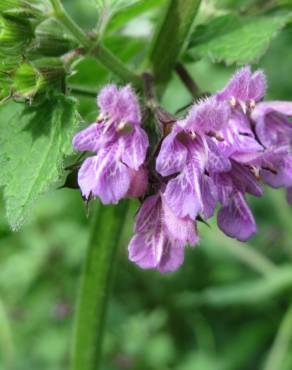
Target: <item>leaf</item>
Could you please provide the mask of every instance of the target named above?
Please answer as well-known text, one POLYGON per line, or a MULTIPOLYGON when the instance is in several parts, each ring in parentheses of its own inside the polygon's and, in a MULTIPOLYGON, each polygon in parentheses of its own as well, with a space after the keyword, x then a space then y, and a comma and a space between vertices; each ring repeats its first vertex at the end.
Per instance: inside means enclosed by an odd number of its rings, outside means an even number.
POLYGON ((146 12, 153 9, 158 7, 165 3, 165 0, 140 0, 127 5, 127 7, 125 7, 116 12, 110 19, 106 29, 107 33, 111 33, 115 31, 123 26, 128 22, 146 12))
POLYGON ((216 18, 205 25, 199 25, 195 30, 192 36, 190 44, 190 52, 195 57, 208 57, 214 62, 224 62, 228 65, 235 63, 241 65, 257 62, 262 55, 266 52, 272 40, 287 23, 291 18, 291 12, 289 14, 265 17, 257 17, 241 18, 233 14, 224 15, 216 18))
POLYGON ((259 305, 265 302, 269 302, 272 298, 276 298, 288 290, 292 288, 292 265, 286 265, 271 272, 265 277, 255 281, 239 283, 220 287, 211 287, 200 293, 188 293, 182 294, 178 302, 183 305, 191 305, 195 304, 204 305, 208 305, 216 307, 223 307, 233 305, 259 305))
POLYGON ((0 180, 0 185, 4 186, 4 195, 6 206, 7 218, 13 230, 18 229, 25 220, 35 200, 55 184, 56 184, 62 172, 62 163, 64 156, 71 154, 71 139, 76 127, 77 118, 75 101, 58 94, 36 106, 28 107, 21 103, 10 102, 0 107, 0 163, 1 167, 0 180))

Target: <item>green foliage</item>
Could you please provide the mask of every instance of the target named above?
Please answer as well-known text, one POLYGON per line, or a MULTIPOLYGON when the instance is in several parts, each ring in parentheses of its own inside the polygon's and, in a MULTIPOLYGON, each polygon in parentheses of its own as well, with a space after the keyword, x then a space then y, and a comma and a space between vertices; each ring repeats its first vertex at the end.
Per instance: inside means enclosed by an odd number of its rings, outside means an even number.
POLYGON ((274 296, 280 295, 287 291, 291 291, 292 283, 292 266, 288 265, 271 272, 264 278, 254 281, 235 284, 234 285, 215 288, 210 287, 202 293, 183 295, 180 302, 182 304, 186 304, 192 306, 196 304, 201 305, 209 305, 219 307, 233 305, 257 305, 266 302, 268 303, 274 296))
POLYGON ((231 14, 215 18, 205 25, 198 26, 192 36, 190 44, 190 51, 193 56, 208 57, 214 62, 224 62, 228 65, 235 63, 241 65, 257 62, 261 58, 268 48, 272 40, 287 23, 291 18, 291 14, 261 17, 244 18, 231 14))
MULTIPOLYGON (((138 370, 288 370, 292 369, 291 314, 292 269, 291 210, 285 201, 283 193, 267 190, 265 202, 256 199, 251 202, 260 231, 247 246, 221 235, 213 220, 210 228, 200 224, 201 243, 194 249, 187 248, 185 263, 179 272, 162 276, 156 272, 139 270, 127 260, 127 244, 131 235, 137 204, 132 203, 128 212, 125 206, 100 208, 93 234, 95 241, 87 258, 86 269, 82 268, 89 235, 89 220, 79 191, 64 189, 51 192, 64 183, 64 161, 72 152, 71 141, 78 120, 85 126, 97 117, 96 94, 103 85, 112 81, 120 83, 123 76, 110 68, 104 54, 102 59, 89 48, 102 43, 129 70, 137 75, 147 68, 153 68, 159 81, 169 82, 162 105, 173 113, 190 102, 191 98, 178 79, 171 71, 178 57, 187 62, 187 67, 202 91, 212 92, 223 86, 234 69, 226 65, 254 62, 267 72, 270 97, 291 100, 292 90, 290 77, 292 58, 291 46, 292 34, 288 0, 269 1, 257 0, 222 0, 202 1, 200 9, 195 1, 173 1, 170 10, 177 10, 175 17, 163 18, 169 0, 101 0, 67 0, 61 1, 77 23, 90 33, 85 33, 66 19, 56 20, 47 0, 2 0, 0 4, 1 21, 0 38, 0 181, 3 197, 0 202, 0 370, 69 370, 70 348, 75 348, 75 366, 85 370, 84 358, 99 359, 102 331, 106 330, 101 370, 129 369, 138 370), (106 327, 104 317, 110 277, 110 264, 115 250, 119 250, 113 296, 109 298, 109 315, 106 327), (82 270, 84 275, 82 297, 74 340, 72 330, 79 278, 82 270), (21 231, 12 234, 11 227, 18 228, 26 221, 21 231), (160 34, 161 23, 167 32, 160 34), (189 31, 194 28, 188 44, 189 31), (78 97, 78 105, 71 96, 78 97), (87 46, 81 45, 85 37, 87 46)), ((89 219, 94 216, 89 208, 89 219)))
POLYGON ((6 202, 7 216, 12 228, 17 229, 23 222, 35 199, 56 184, 62 173, 62 163, 65 155, 71 154, 71 140, 76 127, 76 104, 74 100, 58 95, 44 100, 37 105, 31 107, 12 102, 1 107, 0 111, 1 153, 1 167, 0 184, 5 187, 4 194, 6 202))

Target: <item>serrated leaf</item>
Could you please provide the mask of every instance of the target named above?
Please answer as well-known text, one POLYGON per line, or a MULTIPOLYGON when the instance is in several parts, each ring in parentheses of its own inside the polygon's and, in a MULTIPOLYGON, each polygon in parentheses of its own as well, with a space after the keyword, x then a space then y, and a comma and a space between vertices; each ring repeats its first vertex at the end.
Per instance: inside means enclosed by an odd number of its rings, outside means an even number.
POLYGON ((288 14, 265 17, 250 17, 241 18, 235 15, 231 14, 226 15, 215 18, 206 25, 201 25, 197 27, 192 36, 190 44, 190 51, 193 56, 208 57, 215 62, 224 62, 228 65, 235 63, 241 65, 257 62, 261 56, 265 53, 268 48, 271 41, 286 24, 291 18, 291 13, 288 14))
POLYGON ((63 158, 71 153, 71 140, 76 127, 77 118, 75 101, 62 95, 52 97, 33 107, 29 107, 19 103, 10 102, 0 107, 0 163, 1 167, 0 178, 0 185, 4 187, 4 196, 8 221, 13 229, 18 229, 25 220, 35 200, 56 184, 61 175, 63 158))

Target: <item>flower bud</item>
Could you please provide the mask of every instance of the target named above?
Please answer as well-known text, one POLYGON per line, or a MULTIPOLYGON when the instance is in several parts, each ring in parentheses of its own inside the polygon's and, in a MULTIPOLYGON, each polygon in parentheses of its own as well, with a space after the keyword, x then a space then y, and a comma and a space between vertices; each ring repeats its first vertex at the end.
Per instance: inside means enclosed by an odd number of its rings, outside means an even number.
POLYGON ((13 82, 13 89, 16 96, 30 97, 35 95, 44 85, 44 80, 39 72, 32 64, 28 63, 22 63, 16 71, 14 75, 13 82))
POLYGON ((38 1, 32 3, 32 1, 22 0, 1 0, 0 7, 0 14, 13 16, 14 17, 22 19, 27 18, 37 18, 41 19, 43 18, 42 3, 38 1))
POLYGON ((65 32, 61 25, 53 19, 48 19, 47 21, 43 22, 36 28, 35 33, 35 39, 32 45, 32 53, 44 56, 53 56, 57 57, 65 54, 71 50, 77 47, 77 45, 65 32))
POLYGON ((1 0, 0 5, 0 12, 1 12, 15 8, 19 8, 22 5, 23 1, 21 0, 1 0))
POLYGON ((12 87, 14 92, 14 95, 29 98, 33 97, 36 93, 40 92, 45 88, 53 87, 56 88, 60 88, 64 85, 65 72, 63 67, 60 61, 58 61, 46 58, 35 61, 31 63, 26 62, 22 63, 16 71, 13 77, 13 83, 12 87))
POLYGON ((14 55, 21 54, 25 47, 29 44, 33 37, 33 29, 31 24, 28 20, 16 18, 12 16, 8 15, 3 15, 0 19, 0 50, 3 54, 8 55, 14 55))

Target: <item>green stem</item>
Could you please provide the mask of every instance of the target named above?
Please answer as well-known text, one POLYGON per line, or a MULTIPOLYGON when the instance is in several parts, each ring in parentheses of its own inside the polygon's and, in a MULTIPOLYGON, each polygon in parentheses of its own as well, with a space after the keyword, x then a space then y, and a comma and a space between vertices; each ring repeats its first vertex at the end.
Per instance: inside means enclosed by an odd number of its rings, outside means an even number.
POLYGON ((109 206, 102 206, 96 207, 91 228, 91 233, 81 283, 78 306, 76 316, 72 360, 72 370, 97 370, 99 367, 106 314, 113 269, 113 265, 125 221, 125 217, 128 207, 128 201, 123 201, 119 205, 109 206))
POLYGON ((292 303, 286 313, 281 323, 277 334, 271 350, 268 355, 264 368, 264 370, 273 370, 277 369, 278 370, 282 369, 285 363, 285 357, 289 354, 291 350, 292 340, 292 303))
POLYGON ((186 44, 189 35, 201 1, 199 0, 170 0, 163 20, 156 32, 156 36, 153 42, 150 53, 150 62, 156 81, 162 85, 165 85, 168 81, 171 75, 173 69, 186 44))
POLYGON ((80 42, 80 44, 86 48, 90 48, 91 44, 90 40, 88 38, 81 28, 77 25, 67 13, 64 8, 60 0, 50 0, 51 3, 53 8, 55 17, 59 20, 59 22, 63 24, 66 29, 80 42))
POLYGON ((96 46, 96 40, 91 40, 77 24, 73 20, 68 14, 64 8, 60 0, 50 0, 54 13, 55 18, 67 29, 84 48, 86 52, 98 58, 98 59, 105 67, 111 71, 117 76, 124 82, 130 82, 137 86, 141 86, 141 80, 138 76, 128 69, 126 65, 112 54, 108 49, 101 45, 96 46))
POLYGON ((122 62, 109 50, 102 45, 98 45, 97 47, 93 48, 90 52, 93 56, 97 57, 99 61, 107 67, 111 71, 116 75, 120 77, 124 82, 131 82, 137 87, 142 87, 142 81, 140 77, 128 69, 123 62, 122 62))
POLYGON ((96 92, 95 90, 92 90, 81 87, 75 86, 69 86, 69 89, 71 93, 77 95, 86 97, 91 98, 96 98, 97 93, 96 92))

